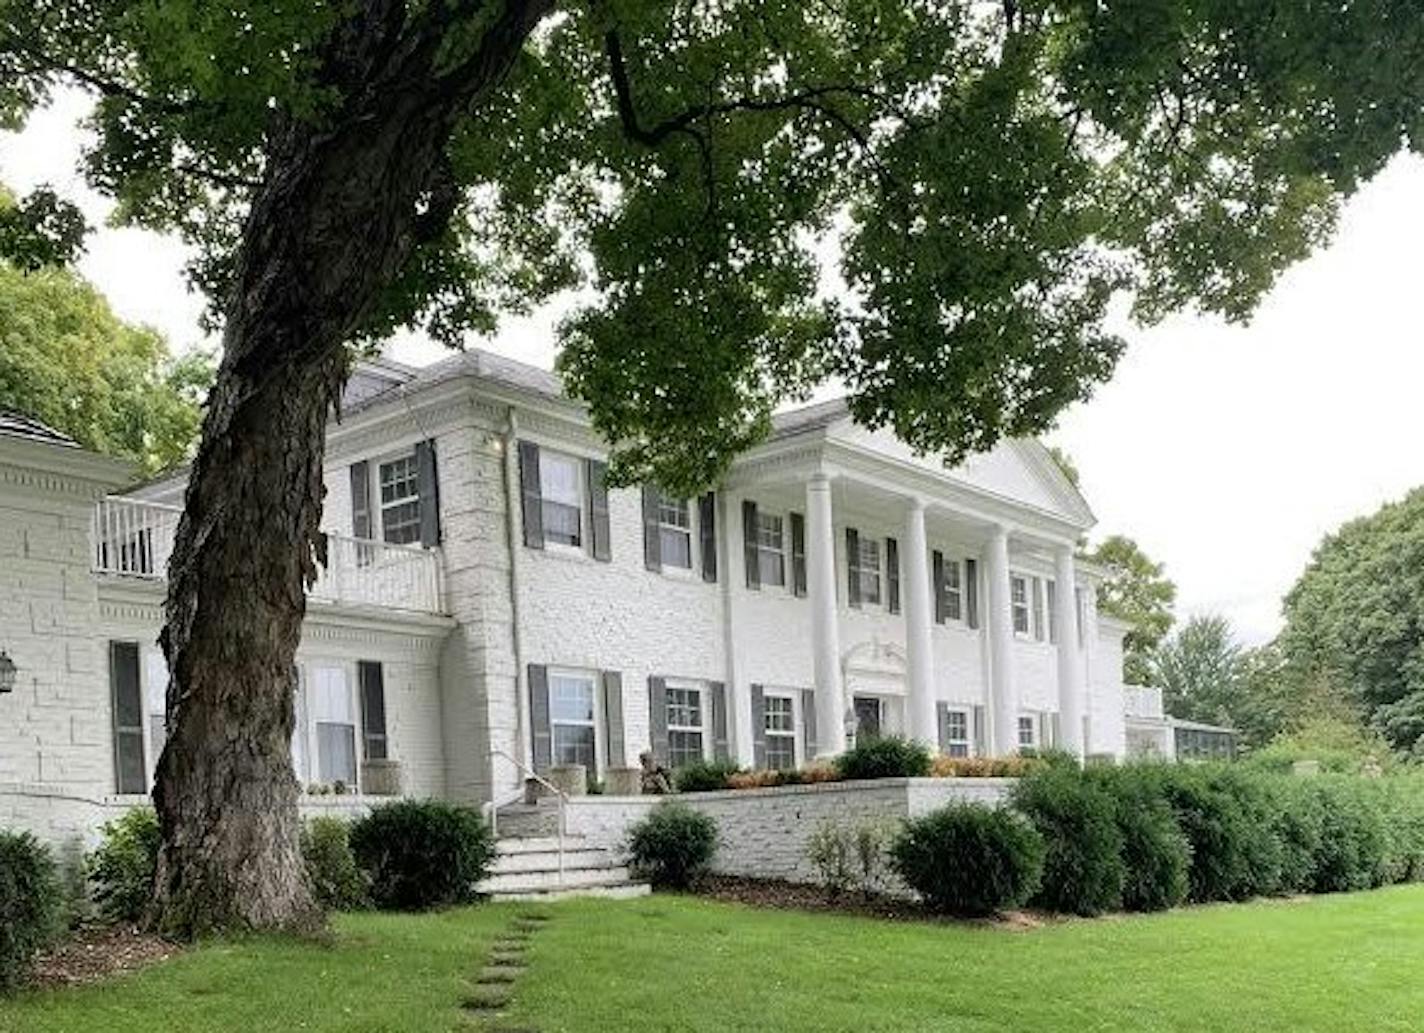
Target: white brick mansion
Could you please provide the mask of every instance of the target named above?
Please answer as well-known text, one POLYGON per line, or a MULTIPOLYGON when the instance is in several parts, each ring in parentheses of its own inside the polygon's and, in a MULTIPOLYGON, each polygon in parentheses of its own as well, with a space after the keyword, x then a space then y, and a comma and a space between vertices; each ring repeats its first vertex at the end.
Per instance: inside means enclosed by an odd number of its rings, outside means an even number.
MULTIPOLYGON (((362 367, 349 387, 345 415, 328 429, 326 519, 332 564, 312 591, 298 661, 301 677, 293 762, 315 808, 391 792, 497 804, 519 793, 524 766, 579 762, 596 772, 632 764, 648 748, 670 764, 724 757, 748 766, 794 766, 844 749, 848 736, 896 732, 929 741, 950 755, 1007 754, 1032 745, 1119 757, 1128 750, 1119 624, 1095 612, 1095 573, 1075 560, 1075 544, 1094 521, 1086 504, 1039 443, 1013 440, 954 469, 853 424, 838 402, 781 415, 771 438, 742 456, 716 491, 695 499, 668 499, 655 490, 607 490, 602 482, 604 447, 552 374, 473 350, 420 371, 381 361, 362 367)), ((87 453, 34 422, 0 416, 0 648, 14 664, 14 690, 0 695, 0 826, 30 826, 52 838, 78 832, 147 794, 162 741, 165 667, 158 645, 166 559, 184 487, 181 476, 116 495, 131 478, 124 464, 87 453)), ((1157 720, 1137 693, 1131 700, 1144 750, 1157 720)))

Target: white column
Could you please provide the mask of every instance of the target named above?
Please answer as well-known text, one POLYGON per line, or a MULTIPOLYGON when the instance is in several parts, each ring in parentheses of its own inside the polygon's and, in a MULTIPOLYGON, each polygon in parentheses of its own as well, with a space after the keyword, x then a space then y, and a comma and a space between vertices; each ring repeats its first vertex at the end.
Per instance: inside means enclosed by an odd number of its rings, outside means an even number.
POLYGON ((990 657, 990 706, 993 724, 993 753, 997 756, 1009 756, 1018 750, 1017 724, 1019 713, 1018 699, 1014 677, 1012 615, 1009 576, 1008 529, 1001 525, 995 527, 985 551, 984 558, 988 588, 988 633, 990 657))
POLYGON ((1055 553, 1055 620, 1057 632, 1057 664, 1060 746, 1082 759, 1086 745, 1083 740, 1083 717, 1085 708, 1083 667, 1078 645, 1075 564, 1073 546, 1060 544, 1055 553))
POLYGON ((931 591, 925 525, 925 506, 921 499, 913 499, 907 508, 902 556, 905 590, 905 613, 908 666, 908 729, 910 737, 937 748, 938 736, 933 669, 931 591))
POLYGON ((844 702, 840 665, 840 650, 836 594, 836 573, 830 481, 826 474, 817 472, 807 484, 806 544, 808 593, 811 607, 816 709, 816 736, 818 755, 825 758, 845 751, 844 702))

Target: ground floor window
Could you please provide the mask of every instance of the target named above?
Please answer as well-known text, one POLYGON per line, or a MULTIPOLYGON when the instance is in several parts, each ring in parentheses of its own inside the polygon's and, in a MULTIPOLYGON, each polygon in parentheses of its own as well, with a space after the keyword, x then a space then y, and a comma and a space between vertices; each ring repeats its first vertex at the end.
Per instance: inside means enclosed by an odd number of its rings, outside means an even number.
POLYGON ((796 768, 794 699, 788 695, 768 695, 764 699, 764 735, 766 747, 766 766, 775 770, 786 770, 796 768))
POLYGON ((386 727, 384 676, 383 664, 375 661, 358 661, 358 677, 360 689, 363 742, 363 757, 369 761, 388 760, 388 741, 386 727))
POLYGON ((667 690, 667 718, 670 766, 675 768, 704 760, 705 720, 705 708, 703 704, 702 692, 699 688, 668 685, 667 690))
POLYGON ((550 721, 552 736, 552 762, 556 765, 582 764, 591 775, 597 769, 595 679, 591 673, 550 671, 548 679, 550 703, 550 721))
POLYGON ((1017 730, 1019 748, 1032 748, 1036 745, 1035 722, 1033 716, 1022 716, 1018 717, 1017 730))
POLYGON ((945 714, 945 735, 944 752, 950 757, 968 757, 970 753, 970 724, 968 711, 949 708, 945 714))
POLYGON ((313 670, 311 707, 316 740, 317 778, 323 784, 332 785, 341 784, 353 790, 357 787, 355 709, 346 668, 342 666, 318 666, 313 670))

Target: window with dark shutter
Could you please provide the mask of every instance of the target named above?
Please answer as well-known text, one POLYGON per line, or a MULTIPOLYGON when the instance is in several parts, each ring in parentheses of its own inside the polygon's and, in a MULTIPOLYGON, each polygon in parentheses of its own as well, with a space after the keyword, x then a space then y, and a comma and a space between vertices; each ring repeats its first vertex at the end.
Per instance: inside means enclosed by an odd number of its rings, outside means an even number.
POLYGON ((586 464, 586 474, 589 491, 590 515, 590 530, 594 560, 605 562, 611 561, 611 537, 608 488, 606 482, 607 466, 602 462, 590 458, 586 464))
POLYGON ((110 673, 112 704, 112 724, 114 739, 115 781, 117 794, 140 795, 147 791, 145 756, 143 737, 143 712, 139 668, 139 649, 137 643, 112 641, 110 645, 110 673))
POLYGON ((388 746, 384 689, 383 666, 379 661, 358 661, 358 676, 362 715, 363 757, 367 761, 388 759, 388 746))
POLYGON ((356 539, 372 539, 372 521, 369 476, 369 464, 366 460, 352 464, 349 469, 352 515, 352 534, 356 539))
POLYGON ((965 561, 965 591, 967 619, 968 626, 972 629, 979 629, 979 619, 978 596, 979 581, 977 571, 978 564, 976 560, 968 557, 965 561))
POLYGON ((861 602, 861 595, 860 544, 858 532, 855 528, 846 528, 846 549, 848 602, 850 606, 858 608, 861 602))
POLYGON ((789 515, 790 529, 793 592, 796 597, 805 597, 807 593, 807 580, 805 534, 805 522, 803 514, 793 512, 789 515))
POLYGON ((718 576, 716 530, 716 497, 714 492, 708 492, 699 497, 699 536, 701 556, 701 573, 704 582, 716 582, 718 576))
POLYGON ((742 503, 744 561, 746 586, 750 589, 759 589, 761 585, 758 540, 758 507, 754 500, 744 499, 742 503))
POLYGON ((532 442, 521 440, 518 444, 521 490, 521 520, 523 528, 523 541, 527 547, 540 549, 544 548, 544 535, 542 515, 540 452, 538 445, 532 442))
POLYGON ((527 670, 527 677, 530 709, 531 743, 532 760, 536 772, 544 774, 552 764, 552 732, 550 716, 547 666, 529 663, 527 670))
POLYGON ((945 596, 945 566, 943 553, 935 549, 932 553, 932 584, 934 595, 933 607, 934 613, 934 619, 936 623, 944 623, 946 619, 945 596))
POLYGON ((441 536, 437 463, 434 439, 417 443, 415 450, 419 504, 419 541, 424 548, 433 548, 440 544, 441 536))

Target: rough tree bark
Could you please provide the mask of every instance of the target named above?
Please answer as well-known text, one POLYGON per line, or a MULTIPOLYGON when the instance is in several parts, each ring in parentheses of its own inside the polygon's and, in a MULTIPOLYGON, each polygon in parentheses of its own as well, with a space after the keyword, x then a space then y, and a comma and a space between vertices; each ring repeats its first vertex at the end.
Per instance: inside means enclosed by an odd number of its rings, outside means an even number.
POLYGON ((209 403, 172 556, 162 643, 169 663, 168 734, 153 790, 163 835, 156 882, 154 922, 168 933, 189 936, 216 929, 304 927, 319 917, 303 878, 298 836, 297 787, 291 764, 296 652, 305 608, 305 591, 326 551, 320 531, 325 424, 348 371, 343 346, 382 287, 391 281, 424 233, 438 231, 450 217, 453 196, 441 177, 443 151, 460 114, 498 85, 531 30, 551 8, 554 0, 507 0, 472 55, 456 65, 440 54, 442 38, 462 5, 430 5, 414 17, 399 0, 368 0, 333 36, 323 57, 323 78, 346 98, 340 110, 318 126, 287 119, 272 131, 263 182, 245 224, 224 330, 224 354, 209 403))

